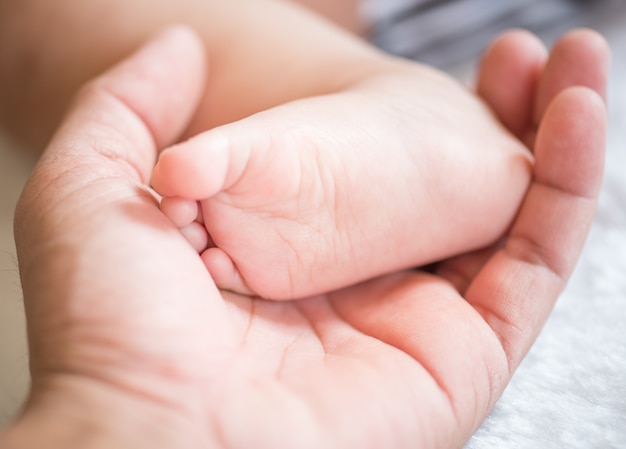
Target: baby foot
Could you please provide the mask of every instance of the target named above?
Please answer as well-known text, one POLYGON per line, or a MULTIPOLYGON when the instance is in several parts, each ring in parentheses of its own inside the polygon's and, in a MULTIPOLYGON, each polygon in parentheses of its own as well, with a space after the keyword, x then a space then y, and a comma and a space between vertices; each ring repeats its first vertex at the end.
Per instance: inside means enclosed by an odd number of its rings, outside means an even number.
POLYGON ((428 263, 490 244, 508 228, 529 183, 531 156, 524 146, 502 127, 483 103, 459 84, 440 73, 412 63, 397 63, 391 71, 368 79, 343 92, 292 102, 201 134, 162 152, 153 174, 153 186, 164 198, 163 210, 181 229, 205 232, 206 247, 197 235, 193 243, 219 287, 273 299, 291 299, 328 291, 392 271, 428 263))

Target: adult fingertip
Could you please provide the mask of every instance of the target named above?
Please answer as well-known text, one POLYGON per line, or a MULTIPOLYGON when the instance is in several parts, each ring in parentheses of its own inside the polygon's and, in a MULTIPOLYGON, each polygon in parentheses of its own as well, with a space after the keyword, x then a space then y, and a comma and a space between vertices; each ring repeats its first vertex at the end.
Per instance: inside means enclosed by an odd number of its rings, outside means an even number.
MULTIPOLYGON (((611 61, 611 50, 609 44, 602 34, 592 29, 586 28, 578 28, 566 33, 554 47, 561 46, 572 49, 577 48, 579 53, 583 52, 588 55, 595 55, 595 61, 603 70, 605 77, 608 72, 611 61)), ((605 92, 595 89, 595 85, 592 84, 587 86, 599 93, 602 97, 606 99, 605 92)))
POLYGON ((561 189, 582 197, 595 199, 600 189, 604 168, 604 154, 606 142, 607 113, 605 101, 599 93, 593 89, 582 86, 574 86, 565 89, 554 98, 547 108, 538 132, 536 154, 544 161, 537 166, 539 179, 546 181, 550 184, 559 184, 561 189))
POLYGON ((482 58, 477 79, 477 92, 487 103, 491 107, 502 122, 512 133, 519 137, 523 136, 531 126, 534 99, 540 74, 544 67, 547 56, 547 50, 539 38, 526 30, 513 30, 500 35, 487 50, 482 58))
POLYGON ((186 60, 191 60, 195 64, 204 65, 204 46, 200 37, 195 30, 188 26, 183 24, 174 24, 160 30, 155 33, 137 52, 142 53, 147 57, 161 57, 166 51, 168 56, 175 57, 183 54, 186 60))
POLYGON ((607 81, 611 55, 610 46, 601 34, 591 29, 582 28, 573 30, 563 35, 553 46, 539 90, 539 94, 536 106, 535 117, 535 122, 539 123, 547 107, 555 97, 559 93, 564 89, 574 86, 581 86, 589 88, 599 94, 606 103, 607 95, 607 81))
POLYGON ((577 28, 565 33, 559 41, 554 45, 566 45, 573 43, 587 48, 591 50, 596 54, 602 55, 608 58, 611 52, 609 44, 602 34, 595 30, 588 28, 577 28))
POLYGON ((174 142, 182 133, 187 126, 203 95, 207 73, 207 62, 203 44, 197 33, 186 25, 173 25, 159 31, 132 55, 102 77, 101 82, 105 84, 109 90, 127 105, 146 125, 150 131, 158 150, 174 142))
POLYGON ((494 48, 501 47, 502 45, 506 45, 512 41, 517 42, 522 41, 529 42, 538 47, 543 48, 543 53, 547 53, 547 50, 545 49, 541 39, 530 31, 523 29, 512 29, 504 32, 497 36, 494 40, 492 44, 488 47, 488 51, 494 48))
POLYGON ((187 127, 203 95, 206 76, 206 59, 202 42, 193 30, 183 26, 173 26, 160 32, 129 56, 96 78, 85 84, 76 95, 72 108, 45 153, 52 154, 63 151, 66 156, 79 160, 91 154, 99 154, 108 160, 108 173, 112 168, 127 176, 129 167, 140 182, 148 182, 158 151, 178 139, 187 127))

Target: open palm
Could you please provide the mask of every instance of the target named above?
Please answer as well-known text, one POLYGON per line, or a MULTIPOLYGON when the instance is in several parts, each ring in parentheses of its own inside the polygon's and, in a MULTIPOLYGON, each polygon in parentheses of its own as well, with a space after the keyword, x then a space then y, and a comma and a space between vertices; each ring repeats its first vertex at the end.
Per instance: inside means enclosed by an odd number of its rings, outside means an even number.
POLYGON ((534 129, 531 105, 536 105, 535 179, 513 228, 500 247, 446 261, 428 272, 412 271, 395 274, 337 292, 296 302, 269 302, 218 291, 197 254, 161 212, 146 185, 158 149, 168 144, 183 130, 202 88, 202 49, 190 33, 178 30, 166 34, 83 90, 72 112, 42 158, 23 195, 16 217, 16 238, 28 317, 33 379, 32 405, 52 396, 49 389, 63 390, 62 401, 86 388, 108 391, 119 400, 121 415, 132 407, 155 409, 172 424, 169 429, 154 422, 153 434, 164 435, 158 447, 294 448, 459 447, 486 416, 539 331, 574 264, 592 218, 601 175, 605 106, 590 89, 568 87, 581 84, 601 93, 605 74, 587 71, 586 79, 567 78, 573 63, 602 67, 607 54, 600 39, 588 33, 573 34, 555 49, 545 69, 543 52, 537 41, 518 33, 500 41, 485 58, 478 89, 512 131, 524 138, 534 129), (511 70, 519 77, 518 89, 497 90, 511 70), (513 47, 528 56, 522 63, 507 56, 513 47), (584 62, 564 57, 575 50, 584 62))

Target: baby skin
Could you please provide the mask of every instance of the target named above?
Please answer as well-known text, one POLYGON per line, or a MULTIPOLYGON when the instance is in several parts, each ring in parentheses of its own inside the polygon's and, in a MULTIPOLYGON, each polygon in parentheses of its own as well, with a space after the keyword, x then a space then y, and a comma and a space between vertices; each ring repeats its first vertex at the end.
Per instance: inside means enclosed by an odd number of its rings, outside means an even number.
POLYGON ((489 109, 476 96, 447 75, 415 63, 394 61, 386 71, 373 75, 337 93, 294 101, 197 135, 162 152, 153 173, 152 186, 163 197, 161 209, 181 230, 200 255, 219 288, 276 300, 294 299, 329 291, 393 271, 426 264, 494 243, 509 227, 530 180, 532 154, 500 125, 489 109))

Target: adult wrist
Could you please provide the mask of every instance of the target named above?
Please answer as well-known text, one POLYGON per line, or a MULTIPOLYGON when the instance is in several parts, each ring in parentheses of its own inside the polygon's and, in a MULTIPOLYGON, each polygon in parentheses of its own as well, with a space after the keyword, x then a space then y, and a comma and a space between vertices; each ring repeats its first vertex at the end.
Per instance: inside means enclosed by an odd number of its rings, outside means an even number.
POLYGON ((209 429, 196 429, 187 417, 162 405, 133 397, 111 386, 99 383, 98 381, 67 376, 36 383, 24 410, 14 423, 0 433, 0 449, 70 449, 74 448, 87 449, 159 449, 220 447, 204 431, 209 429))

